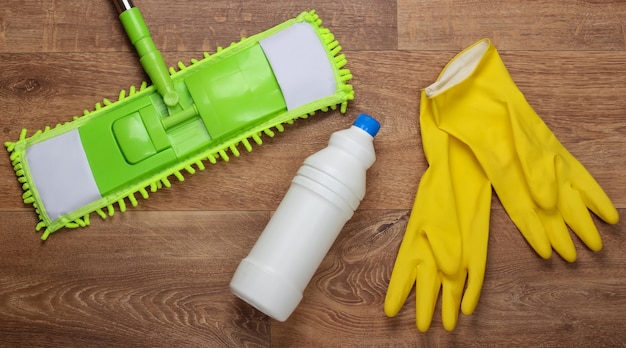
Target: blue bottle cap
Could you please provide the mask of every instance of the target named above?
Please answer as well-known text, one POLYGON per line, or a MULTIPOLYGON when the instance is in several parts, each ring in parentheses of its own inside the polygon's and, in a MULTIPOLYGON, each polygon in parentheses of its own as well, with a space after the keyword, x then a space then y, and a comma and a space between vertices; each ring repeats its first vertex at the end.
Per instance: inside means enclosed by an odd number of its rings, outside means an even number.
POLYGON ((380 128, 380 123, 374 118, 367 114, 361 113, 357 117, 353 124, 355 126, 362 129, 368 133, 374 138, 378 132, 380 128))

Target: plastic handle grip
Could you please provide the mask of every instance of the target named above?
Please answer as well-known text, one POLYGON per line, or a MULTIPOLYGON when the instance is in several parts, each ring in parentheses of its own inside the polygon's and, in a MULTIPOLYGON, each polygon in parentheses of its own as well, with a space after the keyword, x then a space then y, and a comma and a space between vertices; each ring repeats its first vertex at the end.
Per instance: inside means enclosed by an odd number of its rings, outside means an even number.
MULTIPOLYGON (((133 7, 122 12, 119 17, 126 32, 131 42, 135 47, 139 55, 141 64, 159 93, 162 97, 166 105, 171 107, 178 104, 179 98, 169 74, 167 67, 163 58, 153 41, 147 26, 138 8, 133 7)), ((125 3, 131 6, 130 2, 125 1, 125 3)))

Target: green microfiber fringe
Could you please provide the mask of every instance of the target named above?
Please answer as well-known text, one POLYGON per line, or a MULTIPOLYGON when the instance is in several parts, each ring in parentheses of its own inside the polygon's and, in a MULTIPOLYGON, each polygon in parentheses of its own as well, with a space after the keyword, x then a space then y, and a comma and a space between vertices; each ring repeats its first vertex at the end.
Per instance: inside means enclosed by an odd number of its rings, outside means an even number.
MULTIPOLYGON (((94 211, 103 219, 114 215, 116 204, 119 211, 124 213, 127 209, 126 200, 135 208, 138 204, 135 194, 139 194, 144 200, 149 198, 148 190, 153 193, 164 187, 171 188, 170 176, 174 176, 179 181, 185 181, 183 170, 190 174, 196 174, 193 164, 200 171, 206 169, 202 161, 208 161, 212 164, 216 164, 220 158, 227 163, 230 159, 229 152, 236 157, 241 156, 238 146, 242 144, 247 152, 251 152, 253 148, 250 139, 259 146, 263 143, 262 136, 275 137, 274 129, 280 133, 284 131, 284 125, 293 124, 296 119, 305 119, 315 114, 315 111, 306 114, 263 125, 261 129, 254 129, 224 143, 219 145, 219 149, 207 151, 186 161, 173 169, 160 174, 156 179, 138 187, 115 194, 113 199, 92 209, 81 216, 64 223, 64 227, 69 228, 87 227, 90 223, 89 214, 94 211)), ((324 43, 327 47, 332 57, 339 76, 338 86, 343 94, 341 102, 337 104, 320 108, 322 112, 339 109, 342 114, 346 112, 348 102, 354 99, 354 91, 352 86, 347 83, 353 77, 350 71, 345 68, 347 61, 345 55, 341 53, 342 48, 336 40, 330 30, 322 27, 322 21, 314 10, 300 15, 297 19, 307 21, 317 27, 324 43)), ((24 192, 23 197, 24 203, 33 205, 40 220, 36 227, 37 232, 43 230, 41 239, 46 240, 50 234, 57 230, 48 228, 34 198, 33 193, 24 174, 20 160, 23 156, 15 148, 16 143, 27 138, 27 130, 23 129, 18 140, 14 142, 6 142, 5 146, 10 154, 13 167, 24 192)), ((144 80, 138 89, 134 86, 119 92, 117 103, 144 90, 149 86, 144 80)), ((174 76, 184 70, 202 62, 212 56, 205 51, 203 60, 190 59, 191 64, 187 66, 181 62, 177 62, 178 71, 173 67, 169 68, 170 74, 174 76)), ((115 103, 105 98, 102 102, 95 104, 94 111, 85 110, 82 116, 74 116, 73 120, 91 116, 91 112, 103 110, 115 103)), ((50 131, 51 127, 47 127, 34 133, 31 138, 50 131)), ((228 50, 218 46, 215 54, 228 50)), ((58 123, 55 128, 63 125, 58 123)), ((230 48, 237 44, 233 43, 230 48)))

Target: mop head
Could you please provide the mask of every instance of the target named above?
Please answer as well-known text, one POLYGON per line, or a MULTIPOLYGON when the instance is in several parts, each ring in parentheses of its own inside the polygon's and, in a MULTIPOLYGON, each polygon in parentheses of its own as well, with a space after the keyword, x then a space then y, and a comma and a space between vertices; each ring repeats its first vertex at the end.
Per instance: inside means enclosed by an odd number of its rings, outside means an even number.
POLYGON ((191 174, 204 169, 204 160, 215 164, 219 158, 227 162, 230 154, 239 157, 241 148, 251 152, 253 143, 262 144, 262 134, 272 137, 275 130, 282 132, 285 124, 291 124, 295 119, 308 117, 318 110, 338 109, 344 114, 348 101, 353 99, 353 89, 347 82, 352 76, 345 66, 346 60, 337 41, 329 30, 322 27, 320 18, 312 10, 255 36, 242 40, 211 55, 205 52, 203 60, 192 60, 189 66, 179 63, 179 71, 170 68, 171 77, 180 99, 176 106, 166 106, 157 90, 144 82, 139 88, 130 87, 128 91, 122 90, 116 103, 106 100, 96 105, 94 110, 67 123, 38 131, 29 137, 23 129, 18 141, 5 143, 19 181, 22 185, 24 203, 33 205, 40 220, 36 227, 44 240, 53 232, 65 227, 72 228, 88 226, 90 213, 95 212, 103 218, 114 215, 116 204, 119 211, 125 211, 128 204, 136 206, 138 196, 148 199, 148 193, 170 185, 170 176, 183 181, 183 172, 191 174))

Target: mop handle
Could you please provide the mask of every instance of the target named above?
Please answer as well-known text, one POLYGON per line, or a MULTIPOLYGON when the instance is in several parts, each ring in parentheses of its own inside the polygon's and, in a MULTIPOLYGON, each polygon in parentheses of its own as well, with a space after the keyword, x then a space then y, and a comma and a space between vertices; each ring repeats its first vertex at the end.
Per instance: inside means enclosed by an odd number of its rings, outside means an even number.
POLYGON ((130 9, 134 7, 131 1, 129 0, 115 0, 114 3, 117 9, 120 14, 125 11, 130 9))
POLYGON ((179 98, 177 91, 175 89, 166 65, 164 60, 160 52, 156 47, 152 39, 147 26, 138 8, 134 7, 130 0, 114 0, 114 4, 120 14, 119 17, 126 32, 131 42, 135 47, 140 58, 140 62, 167 106, 172 107, 178 104, 179 98))

